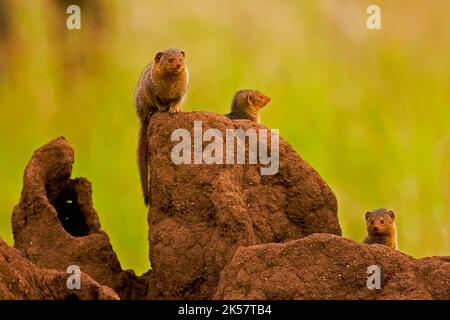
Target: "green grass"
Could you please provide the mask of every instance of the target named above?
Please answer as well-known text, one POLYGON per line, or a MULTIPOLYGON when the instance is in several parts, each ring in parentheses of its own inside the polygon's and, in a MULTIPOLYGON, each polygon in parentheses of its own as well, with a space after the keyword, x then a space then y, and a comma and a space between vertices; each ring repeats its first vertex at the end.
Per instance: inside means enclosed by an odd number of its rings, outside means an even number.
POLYGON ((190 72, 190 87, 184 110, 206 110, 221 113, 227 112, 233 93, 240 88, 256 88, 272 97, 272 101, 262 112, 262 123, 274 128, 321 174, 337 195, 340 221, 345 236, 358 241, 364 237, 364 211, 387 206, 397 213, 400 250, 417 257, 450 254, 450 58, 450 9, 447 0, 412 3, 408 1, 377 1, 381 8, 383 30, 370 32, 365 26, 366 10, 371 1, 199 1, 99 1, 102 12, 100 21, 90 7, 82 7, 82 31, 65 30, 65 9, 54 5, 55 1, 41 0, 34 2, 9 0, 10 39, 0 38, 0 175, 0 236, 12 244, 10 215, 20 196, 23 170, 35 149, 57 136, 64 135, 75 149, 74 176, 85 176, 93 183, 94 206, 99 213, 103 229, 107 232, 123 266, 141 273, 149 269, 146 210, 142 203, 135 155, 137 127, 133 106, 134 87, 141 70, 160 48, 175 47, 186 50, 190 72))

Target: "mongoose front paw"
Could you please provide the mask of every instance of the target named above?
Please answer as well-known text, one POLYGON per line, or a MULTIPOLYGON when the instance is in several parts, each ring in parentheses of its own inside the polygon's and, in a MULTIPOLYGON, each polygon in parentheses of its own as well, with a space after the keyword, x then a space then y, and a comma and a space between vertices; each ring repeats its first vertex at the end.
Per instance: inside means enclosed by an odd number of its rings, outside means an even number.
POLYGON ((171 106, 169 109, 169 113, 174 114, 179 112, 179 106, 177 105, 175 106, 171 106))

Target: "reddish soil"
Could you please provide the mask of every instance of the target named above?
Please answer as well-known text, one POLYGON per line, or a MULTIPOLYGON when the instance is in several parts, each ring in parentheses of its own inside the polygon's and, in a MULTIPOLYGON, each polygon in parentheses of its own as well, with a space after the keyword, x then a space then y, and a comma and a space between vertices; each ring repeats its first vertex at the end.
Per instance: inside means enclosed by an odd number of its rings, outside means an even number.
POLYGON ((360 244, 344 238, 325 234, 315 234, 304 238, 281 244, 265 244, 239 248, 231 261, 222 271, 217 291, 214 296, 215 299, 406 299, 450 299, 450 262, 438 257, 416 259, 385 246, 360 244), (381 289, 367 289, 367 267, 374 264, 381 268, 381 289))
POLYGON ((66 282, 69 275, 67 273, 38 267, 22 256, 18 250, 10 247, 0 239, 0 299, 6 299, 10 300, 15 299, 56 299, 58 300, 71 299, 96 300, 101 299, 119 299, 119 296, 110 288, 99 284, 85 273, 81 274, 82 289, 78 290, 71 290, 67 289, 66 282))
POLYGON ((12 218, 14 245, 24 256, 39 267, 58 270, 65 272, 69 265, 78 265, 82 271, 88 274, 97 281, 114 289, 123 298, 129 299, 145 297, 147 289, 147 281, 136 276, 133 271, 126 271, 122 270, 116 255, 113 251, 107 234, 101 230, 98 216, 92 205, 92 199, 91 184, 85 178, 70 179, 75 154, 64 138, 59 138, 50 142, 36 151, 25 170, 23 182, 23 188, 19 204, 15 207, 12 218))
POLYGON ((314 169, 300 157, 286 141, 279 139, 280 168, 276 175, 260 176, 260 165, 206 165, 192 164, 175 165, 169 157, 176 142, 170 141, 173 130, 185 127, 192 135, 194 119, 203 121, 203 130, 215 128, 222 132, 229 128, 264 128, 258 124, 247 121, 234 121, 222 116, 206 112, 172 114, 155 113, 148 129, 152 206, 148 213, 151 271, 139 278, 130 270, 123 270, 105 232, 101 230, 98 217, 92 203, 91 184, 84 178, 70 179, 75 154, 64 138, 55 139, 37 150, 25 169, 21 199, 12 216, 15 250, 0 240, 0 299, 168 299, 450 299, 450 257, 436 257, 416 259, 384 246, 360 244, 342 237, 337 216, 337 203, 333 192, 314 169), (67 270, 68 265, 78 265, 82 272, 82 289, 75 292, 66 288, 67 270), (374 264, 381 268, 381 289, 369 290, 366 285, 368 266, 374 264))
POLYGON ((193 135, 194 120, 202 121, 203 129, 214 128, 219 130, 225 135, 225 130, 231 128, 264 128, 256 123, 248 121, 233 121, 225 117, 206 112, 172 114, 158 113, 153 116, 148 132, 152 198, 153 205, 149 212, 149 234, 151 263, 153 267, 149 298, 186 299, 204 299, 212 297, 218 282, 220 271, 230 261, 237 247, 265 243, 290 241, 316 232, 341 234, 338 220, 336 199, 332 191, 315 170, 299 156, 287 142, 280 138, 279 148, 280 160, 279 172, 271 176, 260 176, 260 164, 244 165, 209 165, 189 164, 175 165, 170 158, 172 148, 178 143, 170 141, 172 132, 179 128, 185 128, 193 135))

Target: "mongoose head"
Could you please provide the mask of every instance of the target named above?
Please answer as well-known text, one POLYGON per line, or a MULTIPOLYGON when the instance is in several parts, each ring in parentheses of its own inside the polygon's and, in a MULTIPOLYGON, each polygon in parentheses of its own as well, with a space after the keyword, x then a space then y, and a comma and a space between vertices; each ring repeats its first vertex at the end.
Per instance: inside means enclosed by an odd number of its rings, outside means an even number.
POLYGON ((366 220, 366 224, 367 232, 369 236, 389 236, 395 234, 395 215, 393 211, 389 210, 382 208, 384 209, 378 209, 366 212, 365 216, 366 220))
POLYGON ((166 49, 162 51, 157 52, 154 58, 154 66, 160 74, 164 74, 162 73, 169 74, 179 74, 185 70, 185 52, 177 49, 166 49))
POLYGON ((232 108, 232 112, 234 108, 243 108, 251 110, 256 112, 270 102, 271 98, 256 90, 239 90, 235 95, 233 99, 232 108))

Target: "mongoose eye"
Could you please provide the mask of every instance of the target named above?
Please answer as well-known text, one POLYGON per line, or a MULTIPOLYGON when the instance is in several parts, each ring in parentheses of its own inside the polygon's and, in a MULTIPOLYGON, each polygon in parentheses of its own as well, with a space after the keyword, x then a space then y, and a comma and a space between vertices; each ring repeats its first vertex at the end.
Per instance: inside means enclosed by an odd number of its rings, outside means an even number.
POLYGON ((169 58, 168 61, 170 63, 171 63, 175 60, 173 58, 169 58))
POLYGON ((380 220, 380 223, 383 224, 384 224, 385 221, 384 220, 380 220))

